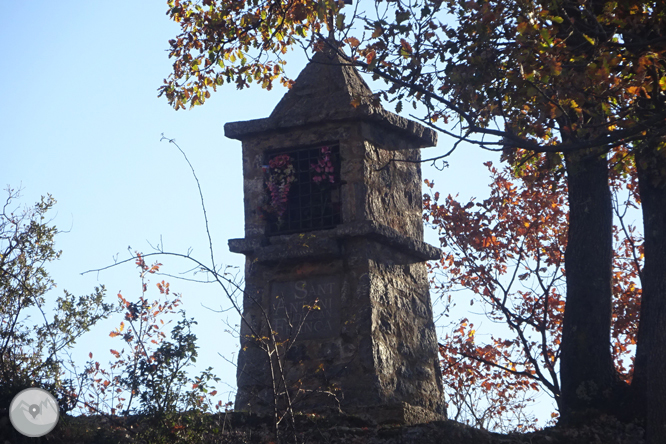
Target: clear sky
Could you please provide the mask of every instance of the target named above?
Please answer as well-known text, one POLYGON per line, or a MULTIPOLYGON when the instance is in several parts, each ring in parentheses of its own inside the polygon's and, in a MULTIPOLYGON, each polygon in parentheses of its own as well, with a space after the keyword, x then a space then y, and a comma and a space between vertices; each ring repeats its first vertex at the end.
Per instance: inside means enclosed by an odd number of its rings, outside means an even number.
MULTIPOLYGON (((160 141, 160 134, 175 139, 191 160, 203 188, 217 262, 241 267, 244 257, 228 252, 227 239, 243 237, 241 150, 240 142, 224 138, 223 123, 268 116, 286 90, 279 87, 269 93, 256 87, 241 91, 225 84, 201 107, 176 113, 156 91, 170 71, 167 43, 180 29, 166 17, 166 1, 118 1, 112 2, 5 2, 0 40, 4 43, 0 76, 0 185, 23 188, 22 203, 32 204, 48 192, 57 199, 53 223, 66 232, 57 238, 57 247, 63 250, 63 257, 48 268, 60 291, 66 289, 75 294, 89 293, 99 284, 106 285, 110 302, 119 291, 134 301, 141 294, 138 274, 131 264, 103 272, 80 275, 88 269, 103 267, 128 256, 127 249, 149 252, 161 239, 166 250, 185 253, 191 247, 195 256, 208 258, 208 246, 197 188, 188 166, 174 145, 160 141)), ((223 294, 215 287, 170 280, 173 290, 183 293, 184 308, 199 321, 200 369, 211 365, 226 384, 218 387, 225 394, 235 387, 235 368, 221 356, 235 362, 237 339, 224 331, 227 323, 239 323, 234 313, 214 313, 202 307, 226 306, 223 294)), ((494 157, 476 149, 462 147, 449 160, 451 167, 441 172, 424 165, 424 178, 434 178, 441 193, 484 197, 489 179, 481 162, 494 157)), ((111 357, 108 351, 121 343, 107 335, 122 320, 118 317, 98 327, 78 343, 74 355, 81 366, 91 351, 103 364, 111 357)), ((289 54, 288 73, 293 79, 306 63, 302 53, 289 54)), ((165 271, 176 274, 190 268, 190 264, 163 260, 165 271)), ((424 158, 443 151, 453 143, 440 135, 438 147, 425 150, 424 158)), ((431 232, 430 242, 437 242, 431 232)))

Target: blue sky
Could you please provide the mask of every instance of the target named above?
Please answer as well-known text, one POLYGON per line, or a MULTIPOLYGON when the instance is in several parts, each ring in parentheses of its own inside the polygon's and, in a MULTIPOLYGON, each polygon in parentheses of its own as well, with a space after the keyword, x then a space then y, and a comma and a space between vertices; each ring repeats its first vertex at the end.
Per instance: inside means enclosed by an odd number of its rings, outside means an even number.
MULTIPOLYGON (((163 98, 157 98, 157 89, 172 68, 167 54, 168 40, 176 35, 179 27, 167 19, 165 1, 120 1, 112 2, 10 2, 3 6, 5 20, 0 30, 0 39, 4 42, 0 89, 0 186, 23 187, 21 203, 31 204, 48 192, 57 199, 53 223, 66 232, 57 237, 57 247, 63 250, 63 257, 48 268, 60 291, 66 289, 75 294, 90 293, 95 286, 105 283, 111 302, 119 291, 133 300, 140 295, 140 282, 135 268, 130 264, 99 273, 80 274, 86 270, 103 267, 128 256, 127 249, 150 252, 149 243, 163 243, 166 250, 185 253, 191 247, 195 256, 205 258, 209 255, 198 191, 188 166, 175 147, 159 139, 161 134, 175 139, 188 156, 200 180, 206 202, 217 262, 241 267, 244 257, 228 252, 227 239, 243 236, 241 151, 240 142, 224 138, 223 125, 229 121, 246 120, 268 116, 286 90, 279 87, 270 92, 256 88, 240 91, 228 85, 217 90, 203 107, 175 112, 163 98)), ((183 293, 184 309, 199 322, 200 368, 212 366, 227 385, 219 387, 223 393, 231 392, 235 383, 235 369, 225 358, 234 361, 238 340, 224 331, 227 323, 239 323, 233 313, 214 313, 202 307, 227 307, 221 292, 214 287, 171 280, 172 289, 183 293)), ((481 162, 493 157, 477 149, 461 147, 449 160, 451 166, 441 172, 424 165, 424 178, 434 178, 441 193, 484 197, 489 179, 481 162)), ((120 321, 120 317, 104 323, 80 341, 73 356, 83 365, 90 350, 102 363, 110 359, 109 348, 117 348, 120 343, 107 335, 120 321)), ((287 72, 294 79, 307 60, 301 53, 289 54, 287 72)), ((166 272, 177 274, 191 267, 186 263, 162 260, 166 272)), ((438 147, 423 152, 425 158, 448 148, 453 143, 440 135, 438 147)), ((436 243, 436 237, 430 232, 429 242, 436 243)))

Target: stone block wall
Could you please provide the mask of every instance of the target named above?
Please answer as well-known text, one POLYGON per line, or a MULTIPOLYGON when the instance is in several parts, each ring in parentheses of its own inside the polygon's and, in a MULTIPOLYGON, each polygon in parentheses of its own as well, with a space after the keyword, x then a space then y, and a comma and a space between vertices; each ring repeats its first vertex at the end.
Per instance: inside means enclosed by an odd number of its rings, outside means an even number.
MULTIPOLYGON (((401 136, 365 123, 350 122, 322 125, 300 130, 259 135, 243 141, 244 159, 246 244, 255 247, 247 253, 246 272, 245 317, 256 333, 265 338, 276 332, 286 359, 270 368, 266 351, 261 351, 252 337, 252 330, 245 324, 241 330, 241 352, 239 358, 237 408, 262 412, 271 409, 274 388, 271 378, 280 366, 299 409, 348 408, 405 402, 440 414, 445 413, 424 255, 437 256, 434 248, 418 256, 408 242, 422 244, 423 226, 421 215, 420 154, 418 149, 404 149, 405 142, 401 136), (258 208, 268 201, 262 168, 267 152, 288 148, 326 144, 338 142, 341 159, 341 180, 342 224, 334 229, 286 235, 266 236, 267 223, 258 208), (388 235, 363 229, 364 225, 384 228, 388 235)), ((278 380, 277 391, 285 389, 278 380)))

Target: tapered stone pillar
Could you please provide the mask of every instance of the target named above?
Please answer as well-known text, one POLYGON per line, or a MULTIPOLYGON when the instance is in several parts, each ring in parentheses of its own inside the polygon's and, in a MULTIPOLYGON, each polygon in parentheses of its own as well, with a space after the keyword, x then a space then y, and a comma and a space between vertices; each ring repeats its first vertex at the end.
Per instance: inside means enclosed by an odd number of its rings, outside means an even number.
POLYGON ((439 259, 439 250, 423 242, 420 148, 436 145, 436 132, 389 112, 374 103, 371 91, 356 71, 338 56, 318 52, 268 118, 225 124, 225 136, 242 141, 244 184, 245 238, 229 240, 230 250, 246 256, 241 349, 238 356, 236 410, 272 413, 277 394, 278 407, 284 407, 286 390, 297 411, 336 409, 385 421, 412 423, 443 418, 446 414, 425 261, 439 259), (279 362, 274 354, 271 362, 265 348, 274 342, 278 342, 279 362))

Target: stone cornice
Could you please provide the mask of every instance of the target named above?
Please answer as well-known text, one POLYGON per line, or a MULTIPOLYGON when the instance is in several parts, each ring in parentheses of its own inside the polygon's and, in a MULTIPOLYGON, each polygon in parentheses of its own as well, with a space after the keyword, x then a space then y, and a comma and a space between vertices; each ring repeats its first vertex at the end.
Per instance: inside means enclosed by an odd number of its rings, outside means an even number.
POLYGON ((441 250, 431 245, 404 235, 392 228, 373 221, 363 221, 347 224, 342 224, 333 229, 288 235, 232 239, 228 240, 230 252, 254 256, 260 262, 273 262, 282 260, 305 259, 311 259, 343 256, 339 240, 357 238, 367 238, 377 242, 394 248, 421 261, 436 260, 441 257, 441 250))
MULTIPOLYGON (((383 109, 375 109, 370 112, 346 113, 339 115, 331 115, 325 122, 330 123, 338 123, 363 121, 376 124, 399 133, 416 142, 419 148, 431 147, 437 145, 437 132, 420 124, 383 109)), ((301 127, 321 123, 321 119, 314 116, 310 118, 304 118, 299 120, 285 121, 276 121, 270 117, 245 121, 229 122, 224 125, 225 136, 232 139, 241 140, 257 135, 301 127)))

